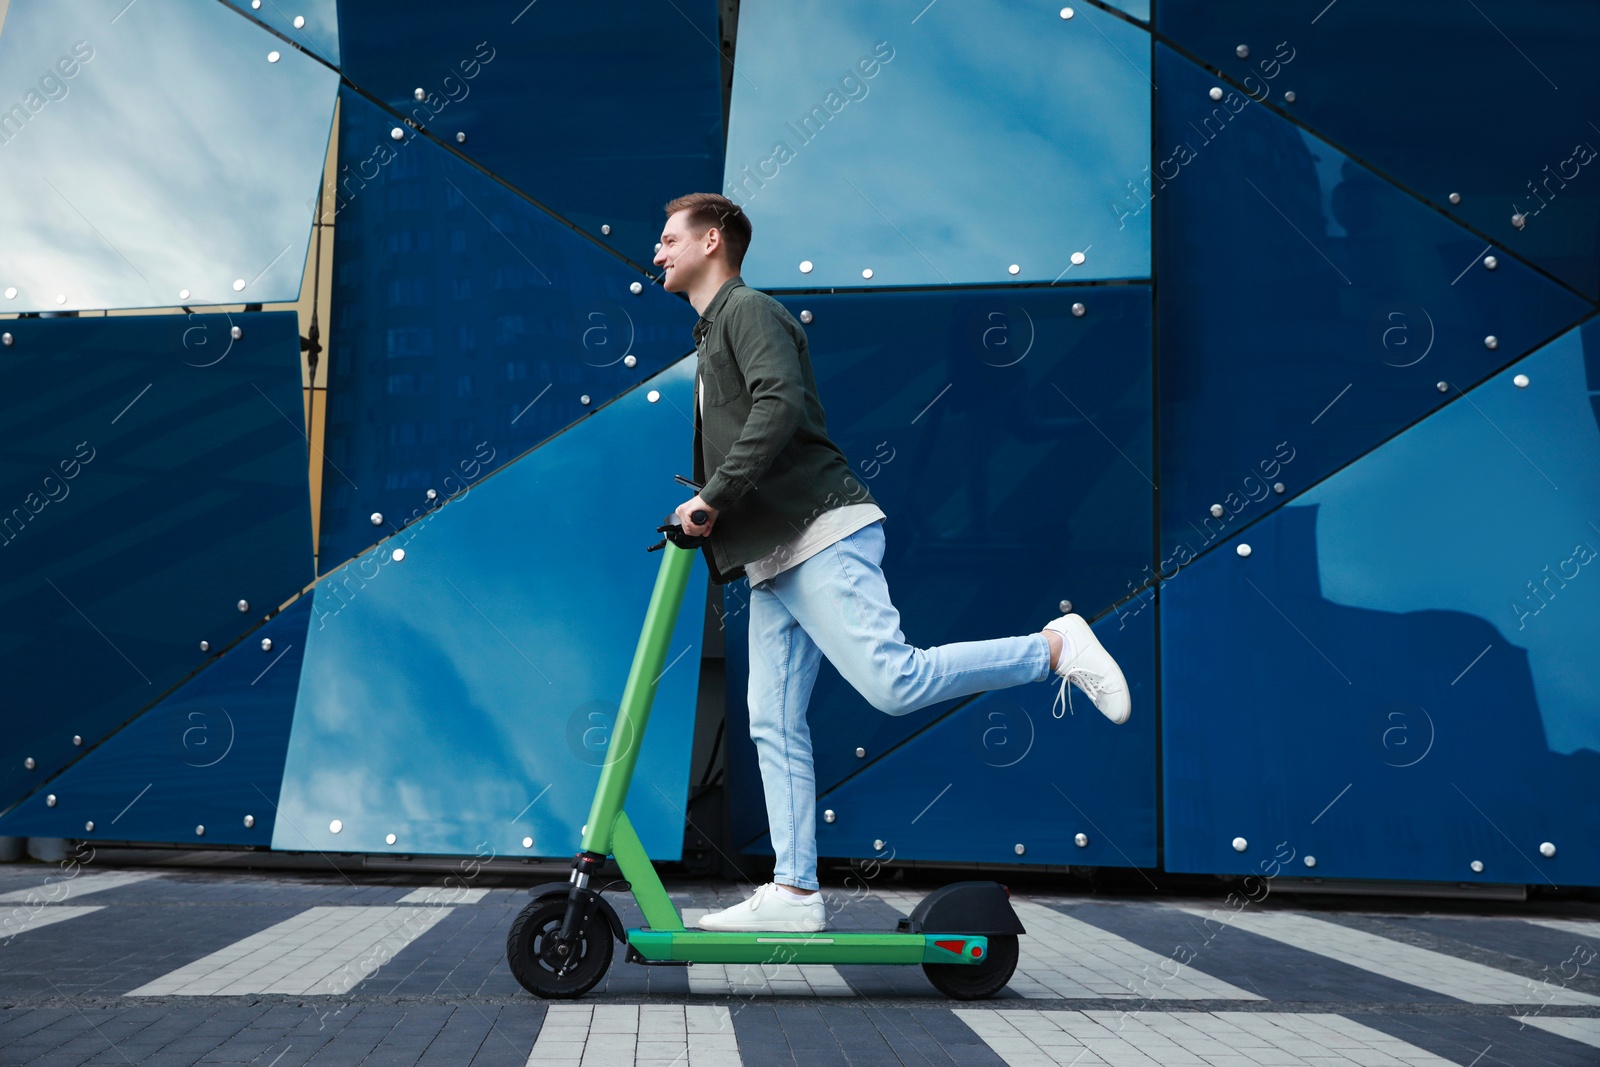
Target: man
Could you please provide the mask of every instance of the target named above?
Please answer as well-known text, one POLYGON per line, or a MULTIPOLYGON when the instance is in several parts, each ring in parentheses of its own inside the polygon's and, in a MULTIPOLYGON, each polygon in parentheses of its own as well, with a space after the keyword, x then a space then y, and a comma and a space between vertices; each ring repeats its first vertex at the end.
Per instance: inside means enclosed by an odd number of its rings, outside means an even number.
POLYGON ((744 902, 702 917, 700 928, 727 931, 820 931, 827 923, 816 874, 815 779, 806 710, 822 655, 878 710, 897 716, 948 699, 1061 676, 1060 703, 1074 683, 1115 723, 1126 722, 1132 709, 1124 675, 1081 617, 1068 613, 1030 635, 917 649, 906 644, 881 571, 885 515, 827 434, 803 328, 778 301, 745 285, 738 273, 753 230, 742 209, 718 194, 695 193, 670 201, 656 262, 666 291, 684 293, 701 316, 694 332, 698 355, 694 471, 700 492, 676 510, 687 533, 710 536, 705 551, 717 585, 747 575, 750 585, 748 700, 751 736, 757 750, 775 855, 774 879, 744 902), (707 514, 702 526, 691 517, 699 509, 707 514))

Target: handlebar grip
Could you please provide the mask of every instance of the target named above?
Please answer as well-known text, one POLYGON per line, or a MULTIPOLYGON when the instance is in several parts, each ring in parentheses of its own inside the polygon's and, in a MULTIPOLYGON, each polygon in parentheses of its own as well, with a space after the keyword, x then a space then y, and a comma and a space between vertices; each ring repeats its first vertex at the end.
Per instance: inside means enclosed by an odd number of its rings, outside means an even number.
POLYGON ((703 525, 709 517, 705 511, 698 509, 691 513, 691 517, 696 525, 703 525))

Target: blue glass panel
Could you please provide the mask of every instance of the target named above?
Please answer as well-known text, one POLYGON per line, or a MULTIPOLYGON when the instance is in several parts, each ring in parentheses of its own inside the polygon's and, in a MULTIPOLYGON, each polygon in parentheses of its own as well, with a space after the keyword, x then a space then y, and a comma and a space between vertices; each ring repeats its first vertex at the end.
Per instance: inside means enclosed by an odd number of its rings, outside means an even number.
POLYGON ((1548 339, 1586 313, 1585 302, 1497 249, 1497 269, 1487 269, 1483 242, 1280 117, 1234 93, 1215 103, 1207 95, 1216 79, 1163 46, 1158 46, 1157 165, 1160 369, 1162 574, 1169 574, 1206 548, 1449 400, 1452 386, 1465 387, 1548 339))
POLYGON ((342 173, 337 208, 329 399, 320 553, 324 571, 350 558, 426 504, 429 489, 445 497, 557 432, 692 349, 691 328, 698 317, 686 301, 646 282, 637 296, 628 288, 643 277, 456 156, 415 135, 397 146, 390 138, 393 119, 355 93, 341 98, 340 156, 365 161, 342 173), (387 517, 378 528, 370 522, 373 512, 387 517), (493 463, 473 456, 495 452, 493 463))
MULTIPOLYGON (((1073 715, 1053 718, 1051 708, 1060 681, 984 694, 869 764, 818 799, 818 855, 927 861, 1153 867, 1157 862, 1155 800, 1156 738, 1154 608, 1122 619, 1106 617, 1095 630, 1125 672, 1134 704, 1133 716, 1120 727, 1109 722, 1077 691, 1073 715), (828 824, 820 814, 833 808, 837 821, 828 824), (1084 832, 1088 844, 1078 847, 1074 835, 1084 832)), ((758 779, 752 803, 764 814, 758 779)), ((770 854, 770 841, 762 840, 757 848, 770 854)))
POLYGON ((1343 0, 1312 17, 1304 7, 1263 0, 1165 0, 1156 19, 1157 30, 1282 108, 1322 136, 1435 205, 1593 297, 1600 293, 1600 178, 1594 174, 1600 137, 1592 125, 1591 102, 1600 96, 1600 66, 1594 63, 1594 41, 1600 38, 1600 7, 1547 0, 1490 6, 1426 0, 1400 5, 1377 0, 1343 0), (1516 212, 1528 215, 1521 231, 1510 222, 1516 212))
POLYGON ((526 0, 475 0, 469 18, 443 18, 433 0, 341 0, 343 71, 358 86, 590 235, 638 263, 649 263, 664 220, 662 206, 671 198, 690 191, 715 190, 722 171, 723 116, 717 3, 713 0, 622 0, 604 5, 531 3, 526 0))
POLYGON ((270 842, 312 601, 304 596, 232 648, 177 691, 91 750, 0 820, 0 832, 6 835, 266 846, 270 842))
POLYGON ((1150 154, 1150 39, 1142 28, 1085 4, 1067 21, 1055 6, 935 4, 909 23, 898 8, 752 0, 741 5, 724 192, 748 209, 755 233, 742 273, 753 286, 797 288, 1142 278, 1150 276, 1149 213, 1118 212, 1127 185, 1143 175, 1150 154))
POLYGON ((340 60, 337 5, 336 0, 299 0, 291 5, 285 5, 279 0, 225 0, 230 4, 299 45, 317 54, 337 66, 340 60))
MULTIPOLYGON (((808 341, 830 432, 887 515, 884 570, 909 641, 920 647, 1034 632, 1057 615, 1063 598, 1092 619, 1143 581, 1152 550, 1150 289, 1141 285, 1109 287, 795 296, 782 301, 797 318, 809 312, 808 341)), ((823 789, 860 768, 853 749, 883 752, 952 707, 948 701, 903 717, 885 717, 826 664, 817 680, 810 707, 818 781, 823 789)), ((754 772, 745 705, 747 582, 726 589, 730 752, 754 772)), ((733 804, 735 823, 751 817, 760 832, 762 807, 733 804)))
POLYGON ((1600 368, 1600 325, 1562 336, 1370 454, 1243 534, 1252 553, 1213 552, 1162 586, 1166 862, 1178 871, 1256 872, 1280 842, 1316 861, 1316 876, 1599 885, 1600 781, 1600 678, 1589 666, 1600 635, 1600 534, 1593 502, 1600 498, 1600 438, 1588 384, 1600 368), (1229 845, 1236 835, 1249 842, 1242 855, 1229 845), (1545 841, 1557 846, 1553 858, 1539 854, 1545 841))
MULTIPOLYGON (((649 381, 659 401, 636 389, 319 582, 273 844, 278 849, 565 857, 577 849, 661 557, 644 549, 659 538, 652 530, 686 496, 671 477, 688 469, 694 360, 690 357, 649 381)), ((698 557, 676 626, 626 810, 653 858, 678 859, 681 851, 708 574, 698 557)))
POLYGON ((0 720, 0 807, 33 788, 84 751, 70 742, 75 733, 91 745, 153 702, 311 580, 311 532, 297 321, 291 311, 229 315, 15 319, 0 324, 14 343, 0 349, 0 549, 7 563, 0 584, 0 613, 14 622, 0 646, 0 670, 11 682, 0 720))
POLYGON ((338 74, 219 5, 150 0, 124 6, 94 0, 13 4, 0 42, 0 153, 0 226, 6 253, 0 268, 0 310, 11 312, 287 301, 298 298, 329 135, 338 74))
MULTIPOLYGON (((1114 8, 1142 21, 1148 22, 1150 18, 1150 0, 1106 0, 1106 6, 1114 8)), ((1079 9, 1074 9, 1074 18, 1077 14, 1079 9)), ((1090 15, 1097 14, 1092 9, 1090 15)))

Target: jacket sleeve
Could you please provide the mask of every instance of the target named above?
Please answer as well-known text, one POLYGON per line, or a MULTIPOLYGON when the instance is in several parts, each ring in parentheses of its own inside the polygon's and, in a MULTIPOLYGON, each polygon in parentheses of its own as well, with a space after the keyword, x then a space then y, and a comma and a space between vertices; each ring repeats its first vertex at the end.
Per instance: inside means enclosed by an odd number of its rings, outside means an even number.
POLYGON ((705 483, 699 496, 719 511, 730 506, 754 486, 778 453, 791 441, 803 414, 805 398, 798 349, 794 340, 778 317, 758 300, 741 300, 726 310, 730 350, 753 401, 743 429, 714 474, 705 483))

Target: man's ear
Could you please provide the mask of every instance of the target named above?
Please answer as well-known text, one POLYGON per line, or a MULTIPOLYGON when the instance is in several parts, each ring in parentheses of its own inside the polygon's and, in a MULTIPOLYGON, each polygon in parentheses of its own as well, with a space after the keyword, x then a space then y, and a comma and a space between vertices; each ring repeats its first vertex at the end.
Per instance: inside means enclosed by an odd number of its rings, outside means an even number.
POLYGON ((722 246, 720 228, 712 226, 708 228, 705 235, 706 247, 706 253, 708 257, 722 246))

